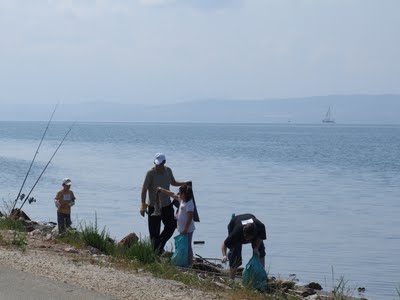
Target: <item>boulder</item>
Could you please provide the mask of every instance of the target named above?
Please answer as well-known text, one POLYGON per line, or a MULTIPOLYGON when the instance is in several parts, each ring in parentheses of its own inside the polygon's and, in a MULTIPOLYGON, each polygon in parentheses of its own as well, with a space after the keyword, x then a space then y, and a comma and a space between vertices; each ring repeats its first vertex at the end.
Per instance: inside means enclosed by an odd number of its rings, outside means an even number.
POLYGON ((64 251, 68 253, 79 253, 79 252, 76 248, 72 247, 67 247, 69 248, 65 248, 64 251))
POLYGON ((306 286, 306 287, 316 290, 321 290, 323 289, 319 283, 315 282, 312 282, 307 285, 306 286))
POLYGON ((123 246, 128 247, 132 246, 133 244, 138 242, 139 238, 138 237, 135 233, 130 233, 122 239, 119 243, 119 245, 123 246))
POLYGON ((98 249, 94 247, 90 246, 87 247, 87 248, 90 254, 95 255, 99 255, 103 253, 98 249))
POLYGON ((25 212, 17 208, 13 208, 15 209, 12 209, 10 216, 11 217, 16 220, 18 219, 22 219, 26 221, 31 221, 31 220, 25 213, 25 212))

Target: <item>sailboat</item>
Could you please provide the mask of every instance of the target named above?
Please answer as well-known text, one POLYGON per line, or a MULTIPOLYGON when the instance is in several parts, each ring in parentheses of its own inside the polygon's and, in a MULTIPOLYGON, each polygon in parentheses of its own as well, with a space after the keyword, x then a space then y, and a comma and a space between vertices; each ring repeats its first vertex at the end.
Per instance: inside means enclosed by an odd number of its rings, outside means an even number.
POLYGON ((324 123, 328 123, 332 124, 335 123, 335 120, 332 118, 331 113, 330 107, 329 107, 324 119, 321 121, 324 123))

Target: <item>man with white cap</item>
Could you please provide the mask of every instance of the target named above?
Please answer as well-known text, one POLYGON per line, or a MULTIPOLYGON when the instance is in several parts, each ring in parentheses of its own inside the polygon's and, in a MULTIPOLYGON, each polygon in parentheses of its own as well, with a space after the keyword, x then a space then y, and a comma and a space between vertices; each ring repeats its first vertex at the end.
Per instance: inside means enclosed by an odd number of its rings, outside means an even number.
POLYGON ((66 228, 69 228, 72 223, 70 215, 71 213, 71 208, 75 203, 75 198, 74 194, 70 189, 72 183, 69 178, 64 178, 62 184, 63 188, 57 193, 54 201, 57 208, 57 217, 59 233, 61 234, 65 232, 66 228))
POLYGON ((166 160, 165 154, 157 153, 154 160, 154 167, 147 172, 143 185, 141 195, 141 203, 140 214, 144 217, 147 208, 148 218, 149 235, 155 249, 161 253, 164 251, 164 246, 173 234, 177 226, 173 205, 170 198, 165 194, 161 194, 157 195, 157 187, 161 187, 169 191, 170 185, 177 186, 181 186, 185 184, 185 182, 176 181, 170 168, 165 166, 166 160), (161 214, 154 214, 156 203, 158 196, 161 204, 161 214), (162 221, 164 228, 160 234, 162 221), (146 198, 147 192, 149 201, 146 204, 146 198))

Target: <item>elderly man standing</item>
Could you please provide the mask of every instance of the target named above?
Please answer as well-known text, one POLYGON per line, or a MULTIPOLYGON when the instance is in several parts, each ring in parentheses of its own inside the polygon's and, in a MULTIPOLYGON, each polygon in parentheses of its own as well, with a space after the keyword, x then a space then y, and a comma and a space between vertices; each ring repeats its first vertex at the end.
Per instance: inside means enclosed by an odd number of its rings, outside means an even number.
POLYGON ((165 154, 157 153, 154 160, 154 167, 147 172, 143 185, 141 195, 141 203, 140 214, 144 217, 147 207, 148 209, 148 223, 150 238, 156 251, 163 254, 165 245, 173 234, 177 226, 177 223, 175 218, 173 205, 170 198, 165 194, 157 194, 157 187, 161 187, 169 191, 170 185, 177 186, 181 186, 185 184, 185 182, 176 181, 170 168, 165 166, 166 160, 165 154), (161 207, 161 214, 155 213, 154 214, 157 198, 160 197, 161 207), (164 228, 160 234, 162 220, 164 228), (147 192, 149 201, 146 204, 146 196, 147 192))

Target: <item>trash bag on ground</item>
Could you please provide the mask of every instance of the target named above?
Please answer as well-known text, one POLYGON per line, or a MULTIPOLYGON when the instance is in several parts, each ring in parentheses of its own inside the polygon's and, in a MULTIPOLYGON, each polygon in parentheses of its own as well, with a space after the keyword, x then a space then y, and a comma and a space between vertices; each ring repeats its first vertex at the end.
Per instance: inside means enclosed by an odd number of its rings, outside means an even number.
POLYGON ((181 234, 175 237, 174 236, 175 244, 175 250, 171 258, 172 263, 180 267, 187 267, 189 264, 189 260, 188 256, 189 254, 189 250, 188 246, 189 246, 188 236, 181 234))
POLYGON ((243 272, 242 280, 244 285, 256 289, 261 290, 265 290, 267 281, 267 273, 261 263, 260 259, 257 255, 253 255, 247 264, 244 271, 243 272))

